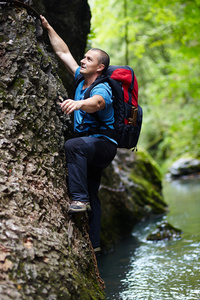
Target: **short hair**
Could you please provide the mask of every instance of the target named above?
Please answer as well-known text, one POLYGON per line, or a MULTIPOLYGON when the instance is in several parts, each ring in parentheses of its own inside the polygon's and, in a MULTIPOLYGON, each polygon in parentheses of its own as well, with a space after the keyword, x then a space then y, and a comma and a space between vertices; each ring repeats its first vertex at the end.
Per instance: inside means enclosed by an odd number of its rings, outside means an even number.
POLYGON ((110 58, 109 56, 105 51, 98 48, 92 48, 89 50, 95 51, 99 51, 100 53, 99 63, 103 64, 105 67, 102 72, 103 73, 105 73, 107 70, 109 66, 110 62, 110 58))

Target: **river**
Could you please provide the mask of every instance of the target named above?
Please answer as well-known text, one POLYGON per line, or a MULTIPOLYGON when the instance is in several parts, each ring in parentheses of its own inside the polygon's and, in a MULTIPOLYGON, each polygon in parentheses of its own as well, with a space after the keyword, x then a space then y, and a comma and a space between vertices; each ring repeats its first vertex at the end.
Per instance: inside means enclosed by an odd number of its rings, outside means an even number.
POLYGON ((171 182, 164 182, 163 189, 164 198, 169 207, 169 213, 161 219, 157 218, 153 218, 139 223, 134 229, 131 236, 124 238, 115 248, 112 252, 101 255, 98 259, 98 263, 100 274, 106 285, 106 295, 107 299, 118 300, 170 300, 174 299, 189 300, 196 300, 200 299, 200 180, 198 179, 180 181, 178 180, 171 182), (174 226, 183 230, 180 240, 152 242, 146 240, 147 235, 156 228, 156 223, 165 219, 174 226))

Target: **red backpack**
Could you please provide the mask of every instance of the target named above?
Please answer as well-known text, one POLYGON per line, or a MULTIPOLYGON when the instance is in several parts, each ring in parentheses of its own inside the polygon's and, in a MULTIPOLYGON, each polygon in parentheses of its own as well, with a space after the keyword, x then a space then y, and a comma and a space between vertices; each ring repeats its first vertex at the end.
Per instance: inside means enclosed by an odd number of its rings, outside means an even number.
MULTIPOLYGON (((84 97, 85 99, 90 97, 90 93, 94 86, 100 83, 108 82, 112 89, 113 97, 114 114, 115 118, 114 126, 114 130, 109 128, 103 121, 99 120, 95 112, 93 115, 96 119, 107 128, 105 134, 117 140, 119 149, 120 148, 134 149, 137 145, 140 134, 142 123, 142 118, 143 114, 142 109, 140 105, 138 105, 138 86, 136 77, 132 68, 128 66, 109 66, 105 74, 98 77, 93 83, 86 91, 84 97)), ((77 87, 80 82, 84 79, 83 75, 79 74, 76 80, 75 86, 77 87)))

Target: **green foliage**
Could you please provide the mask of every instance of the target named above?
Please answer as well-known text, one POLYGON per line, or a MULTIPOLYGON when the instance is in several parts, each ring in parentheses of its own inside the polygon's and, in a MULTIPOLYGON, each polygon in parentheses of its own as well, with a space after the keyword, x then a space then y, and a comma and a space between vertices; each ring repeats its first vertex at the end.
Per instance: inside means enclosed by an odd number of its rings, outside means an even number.
POLYGON ((127 62, 126 52, 128 47, 128 63, 135 71, 139 86, 139 101, 144 110, 144 122, 140 142, 165 169, 172 161, 183 155, 188 155, 196 157, 200 157, 200 127, 199 122, 200 112, 200 84, 199 80, 200 66, 200 37, 199 33, 200 23, 200 0, 194 1, 148 0, 144 2, 137 0, 89 0, 92 12, 92 29, 93 35, 90 43, 95 47, 100 47, 109 53, 111 57, 111 63, 122 65, 127 62), (125 12, 125 3, 128 7, 125 12))

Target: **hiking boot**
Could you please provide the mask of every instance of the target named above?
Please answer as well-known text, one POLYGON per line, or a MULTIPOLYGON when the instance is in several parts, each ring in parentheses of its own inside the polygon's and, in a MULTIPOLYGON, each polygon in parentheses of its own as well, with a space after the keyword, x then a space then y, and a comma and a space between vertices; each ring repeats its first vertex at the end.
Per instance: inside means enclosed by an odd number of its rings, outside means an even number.
POLYGON ((77 201, 72 201, 72 202, 69 207, 68 209, 68 213, 84 212, 88 211, 86 210, 91 210, 90 204, 87 200, 87 202, 77 201))

